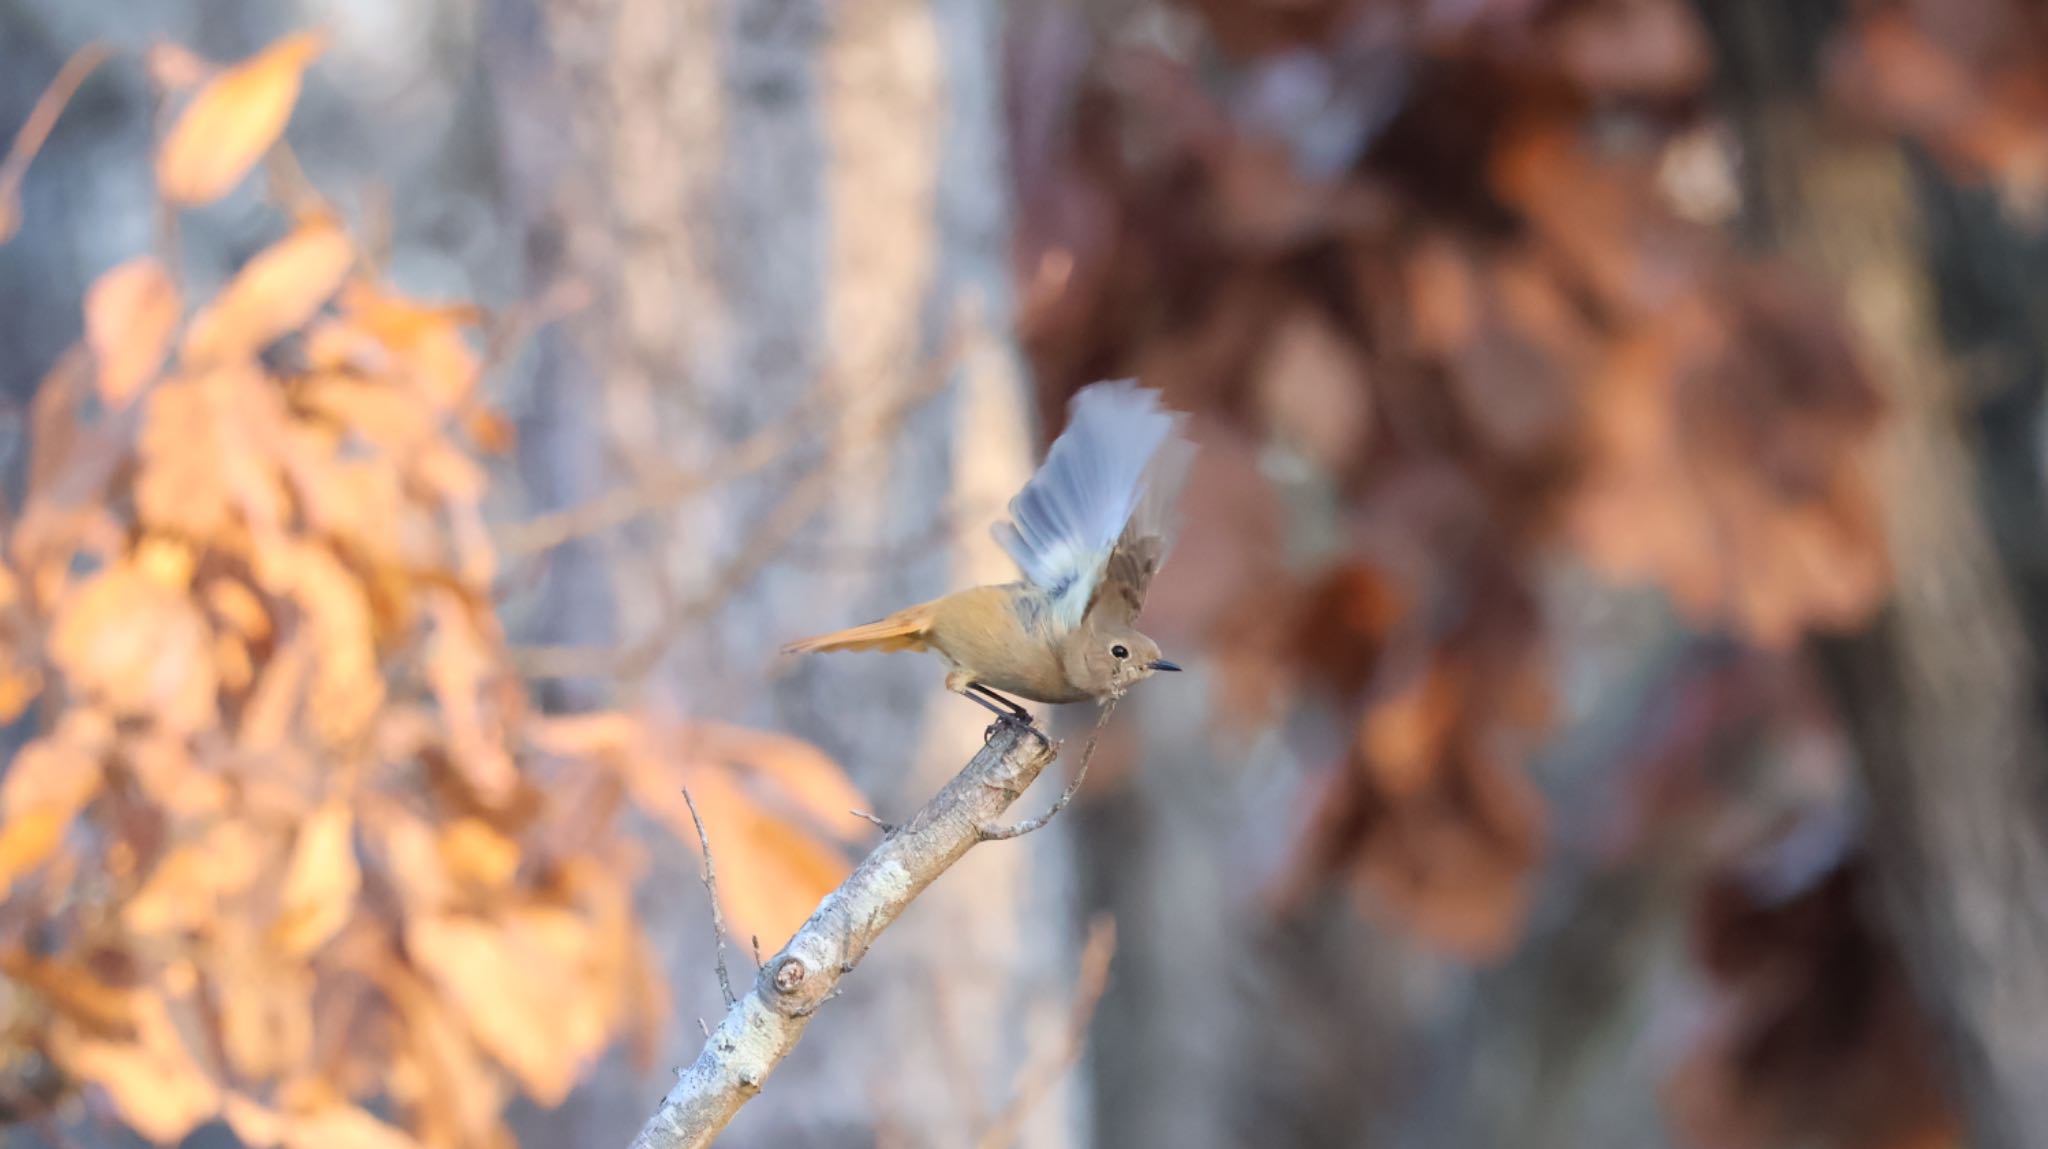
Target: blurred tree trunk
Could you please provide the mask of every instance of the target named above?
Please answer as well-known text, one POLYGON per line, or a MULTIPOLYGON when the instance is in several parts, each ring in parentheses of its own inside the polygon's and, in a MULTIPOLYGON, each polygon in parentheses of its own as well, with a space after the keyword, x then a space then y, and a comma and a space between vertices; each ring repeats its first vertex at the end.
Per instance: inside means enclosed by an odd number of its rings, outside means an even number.
MULTIPOLYGON (((1030 470, 1029 416, 1007 336, 1007 218, 997 113, 999 5, 993 0, 502 0, 487 11, 487 55, 503 111, 511 189, 535 265, 588 284, 596 302, 547 353, 537 409, 556 415, 528 469, 568 504, 575 476, 604 473, 604 486, 659 487, 664 474, 706 466, 766 427, 806 425, 787 460, 603 536, 595 561, 551 570, 544 617, 585 617, 553 628, 553 642, 616 642, 634 655, 583 674, 583 690, 797 732, 834 753, 888 816, 924 799, 980 745, 981 712, 941 691, 938 668, 917 657, 840 656, 784 667, 776 648, 802 633, 850 624, 973 580, 1007 577, 984 527, 1030 470), (942 376, 954 380, 935 400, 919 399, 942 376)), ((1047 833, 974 854, 912 908, 721 1144, 968 1146, 1063 1015, 1075 949, 1065 887, 1065 831, 1057 821, 1047 833)), ((559 1112, 528 1123, 536 1144, 624 1144, 701 1038, 691 1018, 719 1011, 692 850, 660 847, 644 907, 679 1001, 654 1077, 603 1074, 559 1112)), ((1063 1089, 1040 1103, 1019 1145, 1077 1144, 1076 1106, 1063 1089)))
POLYGON ((1945 1039, 1953 1082, 1977 1147, 2001 1149, 2048 1145, 2048 919, 2048 737, 2041 728, 2039 658, 1982 503, 1986 462, 1966 430, 1973 412, 1944 342, 1912 167, 1902 147, 1856 135, 1814 112, 1814 59, 1833 6, 1746 0, 1721 9, 1720 24, 1748 114, 1746 132, 1758 177, 1765 238, 1787 248, 1837 285, 1893 409, 1877 463, 1897 586, 1891 606, 1871 628, 1826 650, 1859 743, 1872 805, 1872 844, 1883 908, 1924 1005, 1945 1039))

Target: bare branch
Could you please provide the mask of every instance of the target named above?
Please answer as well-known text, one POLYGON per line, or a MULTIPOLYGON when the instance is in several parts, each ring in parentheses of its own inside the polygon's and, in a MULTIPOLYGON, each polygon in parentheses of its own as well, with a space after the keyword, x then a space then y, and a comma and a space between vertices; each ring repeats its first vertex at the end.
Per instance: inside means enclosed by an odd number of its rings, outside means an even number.
MULTIPOLYGON (((678 469, 653 476, 637 485, 612 490, 579 505, 535 516, 506 530, 500 547, 508 557, 521 558, 544 552, 575 539, 613 529, 735 479, 761 471, 790 457, 798 448, 819 438, 827 426, 826 421, 807 412, 769 424, 736 445, 722 458, 702 468, 678 469)), ((946 344, 922 369, 922 375, 901 399, 869 424, 854 431, 854 442, 875 440, 892 432, 912 413, 943 390, 959 354, 956 341, 946 344)), ((840 418, 851 418, 850 412, 840 411, 840 418)))
MULTIPOLYGON (((765 566, 783 556, 789 544, 829 501, 844 478, 843 459, 858 447, 888 439, 925 403, 942 391, 952 352, 945 353, 929 367, 930 375, 904 398, 850 429, 832 449, 815 461, 764 512, 735 553, 713 571, 703 587, 691 597, 662 608, 660 618, 648 632, 622 648, 579 646, 542 646, 514 649, 513 658, 526 678, 606 677, 634 683, 650 673, 679 636, 710 617, 765 566)), ((580 508, 537 518, 510 532, 504 549, 514 555, 559 545, 571 538, 615 526, 721 482, 770 465, 809 436, 785 433, 801 424, 792 420, 754 436, 722 464, 647 487, 612 493, 580 508)))
POLYGON ((703 1149, 762 1087, 768 1075, 797 1044, 817 1008, 837 992, 842 978, 853 970, 879 936, 921 892, 983 839, 981 829, 1011 806, 1056 756, 1057 750, 1018 727, 1005 727, 931 800, 894 834, 884 838, 837 889, 827 896, 789 942, 760 968, 752 988, 730 1009, 694 1062, 685 1069, 633 1144, 634 1149, 703 1149))
POLYGON ((1107 914, 1099 914, 1091 922, 1076 981, 1073 1005, 1064 1041, 1046 1056, 1037 1058, 1025 1070, 1016 1093, 977 1142, 977 1149, 1004 1149, 1016 1141, 1026 1118, 1081 1055, 1098 1005, 1105 989, 1117 942, 1114 920, 1107 914))
POLYGON ((30 163, 47 139, 62 112, 82 84, 109 57, 109 49, 96 42, 83 46, 69 58, 33 106, 6 153, 0 156, 0 242, 10 238, 20 222, 20 188, 30 163))
POLYGON ((1014 839, 1041 829, 1065 809, 1084 782, 1101 735, 1117 705, 1118 699, 1114 696, 1102 706, 1098 721, 1088 740, 1073 778, 1054 803, 1044 814, 1007 826, 983 825, 979 830, 983 841, 1000 841, 1014 839))
POLYGON ((713 855, 703 821, 688 790, 684 786, 682 794, 691 815, 700 843, 702 858, 701 879, 710 901, 716 953, 716 971, 724 1002, 729 1009, 737 1000, 732 989, 725 957, 726 945, 726 930, 719 901, 713 855))

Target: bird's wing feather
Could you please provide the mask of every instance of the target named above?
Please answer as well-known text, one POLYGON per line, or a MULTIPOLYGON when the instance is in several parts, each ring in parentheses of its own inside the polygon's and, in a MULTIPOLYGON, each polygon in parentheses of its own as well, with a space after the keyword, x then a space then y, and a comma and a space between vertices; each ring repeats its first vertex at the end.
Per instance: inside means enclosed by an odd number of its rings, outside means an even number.
POLYGON ((1143 494, 1108 559, 1095 594, 1084 613, 1105 612, 1128 624, 1135 622, 1152 578, 1168 554, 1175 531, 1174 510, 1187 479, 1194 455, 1193 444, 1176 433, 1168 438, 1150 462, 1142 481, 1143 494))
POLYGON ((1117 543, 1140 506, 1149 465, 1162 446, 1174 436, 1179 418, 1160 407, 1156 392, 1138 387, 1133 379, 1091 385, 1075 395, 1067 427, 1051 447, 1041 468, 1010 503, 1010 521, 995 524, 994 537, 1019 567, 1028 582, 1046 594, 1054 623, 1067 630, 1079 624, 1093 598, 1117 543))

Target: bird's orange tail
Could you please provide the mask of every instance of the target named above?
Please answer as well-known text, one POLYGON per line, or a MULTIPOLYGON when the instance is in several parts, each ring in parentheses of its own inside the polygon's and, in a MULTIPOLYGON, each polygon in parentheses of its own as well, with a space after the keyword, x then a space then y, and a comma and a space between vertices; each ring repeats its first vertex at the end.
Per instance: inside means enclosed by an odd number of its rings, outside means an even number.
POLYGON ((792 642, 783 648, 785 653, 804 653, 842 651, 919 651, 927 648, 934 619, 933 603, 925 603, 903 609, 877 621, 792 642))

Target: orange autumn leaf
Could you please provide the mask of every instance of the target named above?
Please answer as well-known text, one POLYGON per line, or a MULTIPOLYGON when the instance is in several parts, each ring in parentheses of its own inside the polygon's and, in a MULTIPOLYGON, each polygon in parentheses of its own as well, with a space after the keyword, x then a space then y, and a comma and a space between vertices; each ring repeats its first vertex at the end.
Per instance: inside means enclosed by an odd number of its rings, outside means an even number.
POLYGON ((85 337, 98 365, 97 386, 101 401, 112 410, 123 409, 161 368, 182 315, 182 304, 176 284, 161 263, 147 256, 135 258, 103 274, 88 291, 85 306, 85 337))
POLYGON ((285 1128, 281 1143, 288 1149, 419 1149, 421 1142, 363 1110, 353 1106, 333 1106, 310 1114, 293 1116, 285 1128))
POLYGON ((299 96, 305 68, 325 49, 325 37, 318 33, 298 33, 279 40, 258 55, 218 75, 198 91, 171 130, 157 157, 157 180, 167 201, 190 206, 211 202, 231 191, 282 134, 299 96))
POLYGON ((504 922, 453 914, 416 918, 406 925, 405 942, 408 953, 452 1003, 478 1043, 509 1070, 541 1105, 555 1105, 566 1095, 579 1073, 604 1048, 607 1026, 590 1012, 592 998, 582 976, 589 962, 588 935, 572 916, 556 911, 526 909, 504 922))
POLYGON ((353 842, 353 817, 350 807, 342 801, 329 801, 301 824, 282 891, 280 916, 272 928, 272 939, 288 954, 302 956, 313 952, 339 932, 351 916, 362 879, 353 842))
POLYGON ((120 714, 151 718, 167 728, 186 731, 206 730, 217 722, 215 673, 206 621, 184 586, 168 581, 129 560, 98 574, 61 605, 51 636, 51 655, 76 689, 103 702, 120 714))
POLYGON ((718 760, 760 783, 749 790, 775 810, 805 819, 842 841, 851 842, 866 837, 872 826, 851 811, 866 808, 868 800, 830 756, 811 743, 788 735, 712 722, 692 722, 679 733, 679 756, 685 760, 718 760))
POLYGON ((155 993, 136 994, 131 1013, 135 1032, 132 1040, 116 1040, 92 1034, 67 1019, 60 1019, 51 1034, 54 1059, 73 1075, 104 1088, 123 1121, 142 1136, 158 1143, 175 1143, 218 1113, 221 1102, 219 1087, 196 1058, 163 996, 155 993))
POLYGON ((452 595, 436 592, 429 601, 434 625, 425 656, 425 670, 448 728, 451 756, 456 766, 485 802, 497 804, 509 796, 517 780, 517 769, 505 748, 503 716, 490 701, 500 672, 497 648, 469 609, 452 595))
POLYGON ((314 220, 305 223, 248 262, 220 295, 194 317, 180 353, 187 368, 251 357, 274 340, 305 325, 339 289, 355 260, 355 249, 343 229, 330 221, 314 220))
POLYGON ((477 887, 494 890, 506 887, 516 874, 520 861, 520 850, 517 842, 498 832, 478 818, 461 818, 441 831, 437 844, 439 856, 449 874, 477 887))
POLYGON ((376 632, 364 586, 328 548, 317 543, 297 540, 259 552, 256 571, 259 584, 268 592, 294 600, 305 615, 316 655, 307 707, 316 733, 332 745, 344 745, 359 735, 385 700, 385 686, 377 667, 376 632))
POLYGON ((56 810, 68 819, 84 807, 98 791, 102 780, 98 761, 93 752, 60 734, 37 739, 18 751, 0 780, 0 818, 11 819, 41 810, 56 810))
MULTIPOLYGON (((393 969, 386 988, 403 1023, 403 1031, 411 1056, 417 1059, 421 1081, 415 1091, 426 1117, 419 1132, 429 1144, 496 1144, 503 1133, 498 1111, 505 1091, 503 1080, 467 1033, 452 1004, 438 995, 410 969, 393 969)), ((394 1087, 394 1093, 407 1093, 405 1088, 394 1087)))
MULTIPOLYGON (((718 870, 718 894, 738 936, 758 936, 767 947, 779 947, 811 914, 820 900, 843 880, 851 867, 839 852, 764 808, 720 770, 701 770, 693 773, 689 786, 702 814, 718 870)), ((684 840, 694 842, 694 825, 684 840)))
POLYGON ((229 1064, 244 1081, 286 1077, 302 1069, 313 1049, 315 967, 271 946, 248 918, 230 917, 213 925, 205 970, 212 984, 219 988, 219 1036, 229 1064))
POLYGON ((286 515, 286 501, 272 457, 282 446, 285 411, 276 385, 252 367, 244 365, 165 382, 150 395, 140 443, 141 470, 136 479, 135 495, 143 524, 196 540, 217 541, 239 522, 261 537, 276 533, 286 515))
POLYGON ((67 816, 56 810, 45 808, 32 811, 9 819, 0 829, 0 900, 4 900, 16 879, 49 858, 62 842, 69 820, 67 816))
POLYGON ((658 742, 649 736, 649 723, 616 712, 553 718, 534 725, 533 742, 554 754, 589 758, 618 773, 636 805, 659 820, 681 841, 693 847, 698 843, 695 822, 681 793, 685 785, 698 803, 718 868, 720 900, 740 936, 758 934, 765 943, 786 939, 851 869, 838 850, 805 827, 810 823, 847 842, 868 827, 849 811, 869 804, 826 756, 802 740, 713 723, 683 723, 658 742))

